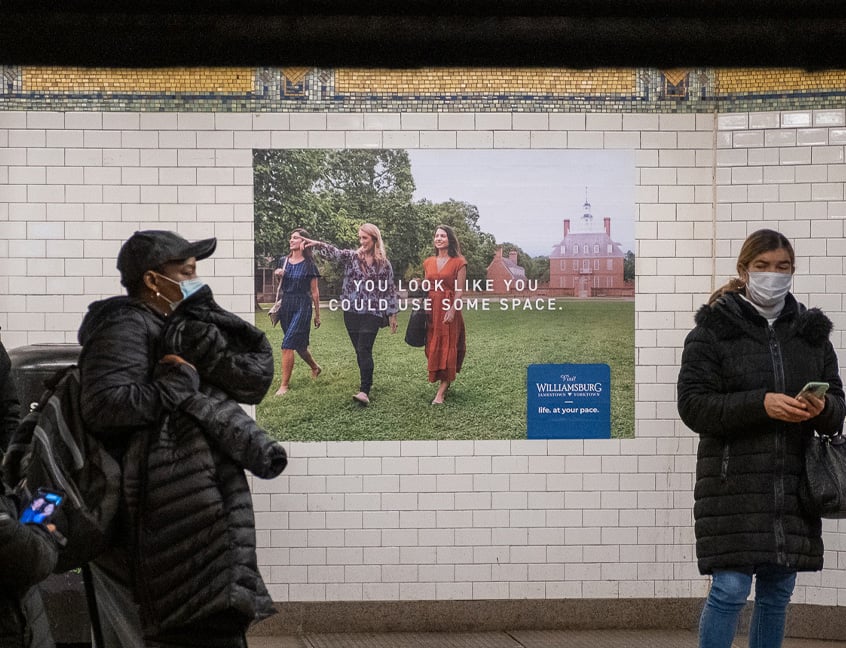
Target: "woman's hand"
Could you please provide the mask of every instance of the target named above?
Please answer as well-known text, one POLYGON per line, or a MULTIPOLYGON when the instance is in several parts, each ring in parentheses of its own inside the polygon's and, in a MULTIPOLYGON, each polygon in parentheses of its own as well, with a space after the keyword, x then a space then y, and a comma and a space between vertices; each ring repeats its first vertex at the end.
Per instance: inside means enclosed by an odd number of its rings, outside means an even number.
POLYGON ((315 328, 319 328, 321 323, 320 315, 319 313, 315 313, 314 318, 314 326, 315 328))
POLYGON ((277 277, 283 276, 282 275, 284 271, 282 268, 276 268, 274 271, 274 276, 277 277))
POLYGON ((301 246, 303 249, 309 247, 322 246, 323 244, 322 242, 315 240, 302 237, 301 236, 301 242, 302 242, 301 246))
POLYGON ((769 392, 765 395, 764 404, 767 415, 771 418, 793 423, 806 421, 818 415, 823 409, 825 404, 824 400, 810 396, 797 399, 786 394, 769 392))
POLYGON ((389 324, 392 334, 396 333, 398 328, 397 315, 393 314, 388 316, 389 324))
MULTIPOLYGON (((463 291, 457 289, 452 300, 451 300, 449 308, 445 311, 443 321, 446 325, 450 323, 455 319, 457 309, 457 305, 461 306, 461 300, 463 291)), ((459 276, 461 277, 463 273, 459 272, 459 276)), ((462 283, 465 279, 461 279, 462 283)))
POLYGON ((824 409, 826 404, 825 395, 821 399, 812 394, 806 394, 796 400, 798 401, 806 403, 808 411, 811 415, 812 418, 818 416, 824 409))

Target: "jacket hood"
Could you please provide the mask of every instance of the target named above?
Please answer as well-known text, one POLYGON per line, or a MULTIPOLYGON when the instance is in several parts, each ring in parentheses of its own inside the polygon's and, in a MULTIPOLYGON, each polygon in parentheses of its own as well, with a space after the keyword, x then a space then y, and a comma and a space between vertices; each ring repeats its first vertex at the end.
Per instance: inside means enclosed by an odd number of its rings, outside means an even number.
MULTIPOLYGON (((766 325, 766 320, 747 302, 738 293, 726 293, 711 305, 702 305, 695 316, 695 324, 711 329, 720 339, 731 339, 743 336, 749 329, 761 330, 762 323, 766 325)), ((814 345, 819 345, 828 340, 833 327, 831 320, 818 308, 807 308, 796 300, 792 293, 788 293, 784 308, 775 323, 786 322, 793 328, 795 334, 814 345)))
POLYGON ((93 302, 89 306, 78 331, 78 340, 81 345, 85 345, 91 338, 102 324, 127 308, 134 308, 152 313, 153 312, 137 299, 123 295, 93 302))

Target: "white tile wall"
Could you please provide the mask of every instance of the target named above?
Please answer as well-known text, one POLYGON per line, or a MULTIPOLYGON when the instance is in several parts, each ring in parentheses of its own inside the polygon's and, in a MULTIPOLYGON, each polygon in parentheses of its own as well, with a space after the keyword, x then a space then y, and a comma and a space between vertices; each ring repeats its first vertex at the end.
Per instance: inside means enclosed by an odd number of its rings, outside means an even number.
MULTIPOLYGON (((252 147, 601 148, 636 151, 638 288, 636 307, 636 439, 600 441, 443 441, 290 443, 290 470, 274 481, 252 480, 262 569, 277 601, 472 599, 587 597, 699 597, 708 585, 696 570, 691 506, 696 442, 676 417, 674 387, 681 345, 697 306, 732 273, 739 243, 761 225, 780 229, 793 238, 798 256, 797 296, 805 302, 824 307, 836 323, 835 344, 841 350, 846 329, 844 263, 846 110, 829 110, 717 114, 448 113, 284 114, 0 112, 0 324, 6 347, 45 341, 71 341, 89 301, 121 292, 113 262, 120 243, 138 227, 177 228, 190 238, 217 235, 221 243, 207 274, 220 300, 248 318, 252 316, 252 147)), ((826 570, 801 576, 794 601, 846 606, 846 523, 826 522, 826 570)))

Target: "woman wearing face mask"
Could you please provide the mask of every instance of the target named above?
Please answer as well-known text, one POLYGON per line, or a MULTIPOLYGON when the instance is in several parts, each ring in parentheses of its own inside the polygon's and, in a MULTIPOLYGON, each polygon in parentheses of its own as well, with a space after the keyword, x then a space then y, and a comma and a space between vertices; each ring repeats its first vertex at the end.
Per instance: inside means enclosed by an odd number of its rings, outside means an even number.
POLYGON ((128 294, 92 303, 79 331, 82 417, 122 466, 122 497, 112 547, 91 565, 106 647, 186 648, 191 647, 246 648, 245 632, 250 623, 273 613, 273 607, 258 571, 251 497, 243 469, 265 479, 280 474, 286 463, 284 448, 266 435, 237 403, 258 403, 273 380, 273 354, 268 340, 260 330, 216 304, 209 287, 196 275, 196 263, 215 252, 216 238, 190 242, 173 232, 150 230, 137 232, 121 247, 116 264, 128 294))
POLYGON ((694 509, 697 558, 700 572, 711 576, 711 587, 699 622, 700 648, 730 648, 741 611, 755 581, 755 604, 750 627, 749 648, 777 648, 782 645, 786 609, 793 591, 797 571, 819 571, 824 564, 820 517, 808 514, 799 503, 798 492, 804 464, 804 445, 815 430, 828 435, 842 428, 846 407, 836 354, 829 339, 833 324, 820 310, 802 305, 789 293, 796 262, 792 245, 781 233, 765 229, 754 232, 745 240, 737 260, 737 277, 716 291, 696 315, 696 325, 686 338, 678 381, 678 408, 683 422, 699 436, 694 509), (823 398, 796 396, 807 381, 826 381, 831 386, 823 398))

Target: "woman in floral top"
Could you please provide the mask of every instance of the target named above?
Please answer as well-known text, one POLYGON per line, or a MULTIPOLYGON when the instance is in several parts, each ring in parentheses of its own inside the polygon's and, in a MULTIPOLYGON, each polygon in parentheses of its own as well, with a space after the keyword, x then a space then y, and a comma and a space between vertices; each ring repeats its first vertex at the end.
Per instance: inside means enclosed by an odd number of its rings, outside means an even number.
POLYGON ((391 263, 386 256, 380 230, 374 224, 364 223, 358 231, 360 247, 355 250, 341 250, 327 243, 305 239, 306 246, 315 246, 320 253, 340 266, 343 270, 340 304, 344 314, 344 323, 355 351, 360 374, 360 390, 352 398, 365 406, 370 402, 369 394, 373 383, 374 364, 372 351, 379 328, 390 326, 392 333, 396 333, 398 305, 397 295, 391 263))

